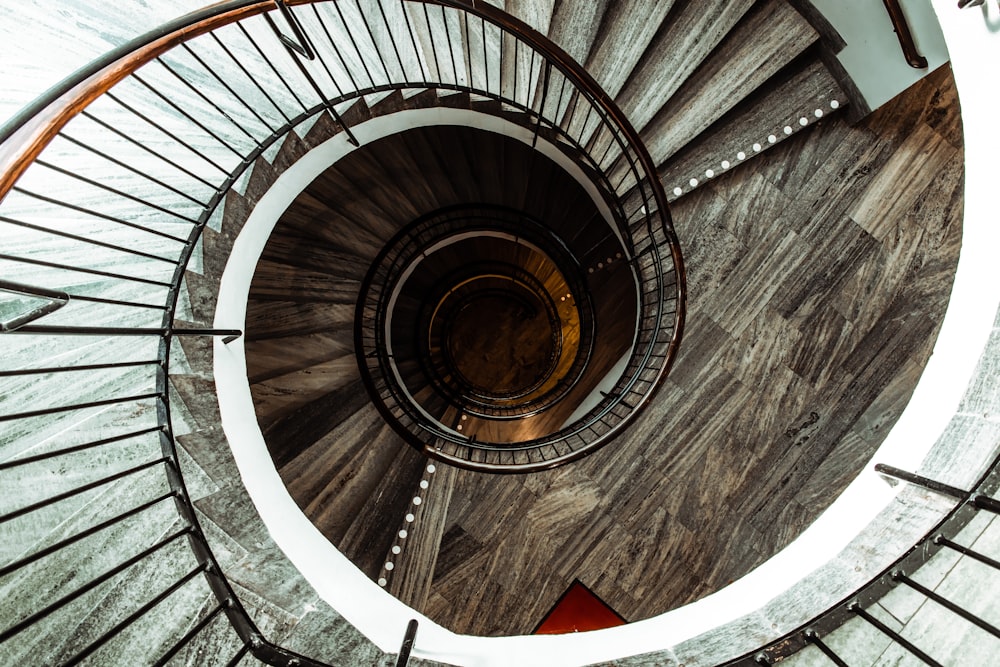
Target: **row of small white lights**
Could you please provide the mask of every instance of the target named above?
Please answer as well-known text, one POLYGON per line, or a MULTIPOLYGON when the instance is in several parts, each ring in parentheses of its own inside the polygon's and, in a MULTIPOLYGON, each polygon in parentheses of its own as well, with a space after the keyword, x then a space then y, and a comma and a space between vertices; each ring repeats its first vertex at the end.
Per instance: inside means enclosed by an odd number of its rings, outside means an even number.
MULTIPOLYGON (((798 126, 805 127, 810 124, 810 120, 808 116, 803 116, 798 119, 798 126)), ((814 118, 818 120, 823 117, 824 113, 823 108, 816 108, 813 112, 814 118)), ((747 159, 747 152, 740 150, 736 155, 736 161, 739 162, 747 159)), ((728 170, 733 164, 728 160, 722 160, 720 164, 722 171, 728 170)), ((719 173, 710 168, 705 171, 704 175, 706 179, 710 179, 719 173)), ((758 142, 752 145, 751 149, 753 153, 757 153, 763 150, 763 145, 758 142)), ((796 129, 791 125, 786 125, 783 129, 784 135, 791 135, 796 129)), ((767 143, 772 145, 778 142, 778 137, 774 134, 767 136, 767 143)), ((698 178, 692 177, 688 183, 692 189, 698 186, 699 182, 698 178)), ((680 197, 684 192, 682 187, 678 186, 673 189, 673 195, 680 197)), ((829 103, 830 108, 835 110, 839 108, 840 104, 838 100, 831 100, 829 103)))
POLYGON ((412 509, 404 516, 404 526, 398 531, 397 536, 391 549, 391 554, 383 565, 383 575, 376 581, 381 588, 387 586, 389 573, 395 568, 394 558, 399 556, 412 528, 416 518, 415 513, 424 500, 419 493, 425 494, 429 487, 430 476, 434 474, 436 468, 434 464, 428 464, 425 470, 425 474, 419 484, 420 491, 411 500, 412 509))

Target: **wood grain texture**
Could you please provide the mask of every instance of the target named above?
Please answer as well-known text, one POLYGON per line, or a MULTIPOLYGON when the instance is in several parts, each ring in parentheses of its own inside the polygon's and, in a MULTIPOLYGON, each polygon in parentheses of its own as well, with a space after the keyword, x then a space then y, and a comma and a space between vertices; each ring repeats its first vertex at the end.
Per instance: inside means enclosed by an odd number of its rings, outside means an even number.
POLYGON ((754 7, 714 50, 712 55, 684 83, 640 133, 655 163, 659 164, 675 153, 814 42, 819 36, 805 20, 782 0, 767 0, 754 7))
MULTIPOLYGON (((856 128, 835 117, 823 119, 678 201, 671 210, 690 266, 688 331, 674 370, 650 408, 613 444, 572 466, 526 476, 492 476, 449 470, 443 492, 431 491, 419 517, 426 530, 403 553, 389 589, 453 631, 490 635, 528 633, 574 579, 580 580, 631 622, 703 597, 747 572, 797 536, 858 472, 900 412, 929 354, 945 304, 961 240, 961 141, 951 77, 944 69, 856 128)), ((525 170, 518 150, 486 141, 448 148, 431 131, 407 135, 376 161, 358 157, 329 171, 310 187, 279 224, 274 248, 266 251, 247 336, 263 355, 251 365, 268 430, 283 444, 280 472, 306 513, 373 578, 378 576, 421 475, 422 464, 358 395, 346 365, 350 312, 318 278, 325 272, 346 285, 400 224, 433 207, 473 200, 497 201, 552 218, 566 235, 578 228, 579 209, 532 190, 552 191, 557 175, 537 165, 525 170), (297 277, 301 298, 282 298, 279 284, 297 277), (307 297, 319 288, 332 297, 319 305, 307 297), (304 378, 302 397, 285 394, 304 378)), ((822 75, 807 67, 775 84, 798 81, 814 92, 826 87, 822 75)), ((790 39, 789 58, 814 37, 804 28, 790 39)), ((571 240, 578 250, 599 245, 600 238, 571 240)), ((764 118, 762 111, 735 110, 734 118, 764 118)), ((724 123, 707 134, 726 143, 724 123)), ((776 11, 771 2, 753 12, 776 11)))
POLYGON ((457 478, 425 613, 453 630, 488 635, 528 632, 572 580, 577 577, 631 621, 695 600, 746 573, 800 533, 855 475, 899 415, 925 363, 941 317, 959 249, 961 177, 951 159, 916 163, 919 173, 896 185, 905 191, 887 199, 884 226, 893 232, 878 239, 849 215, 855 203, 886 187, 881 170, 899 153, 930 145, 944 156, 956 145, 919 119, 933 117, 938 127, 952 129, 957 111, 947 71, 943 71, 857 128, 830 117, 676 203, 672 211, 690 268, 690 308, 685 341, 674 370, 650 411, 612 445, 565 469, 516 478, 461 475, 457 478))

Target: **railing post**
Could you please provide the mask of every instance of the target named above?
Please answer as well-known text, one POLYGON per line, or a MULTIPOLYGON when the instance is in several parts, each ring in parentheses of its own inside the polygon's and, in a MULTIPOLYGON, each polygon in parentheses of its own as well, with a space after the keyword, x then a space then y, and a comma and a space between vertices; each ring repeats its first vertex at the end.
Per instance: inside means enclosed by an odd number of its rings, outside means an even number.
POLYGON ((314 60, 316 56, 315 50, 298 21, 284 0, 274 0, 275 5, 293 32, 293 38, 281 32, 272 21, 268 21, 281 42, 287 47, 309 60, 314 60))
POLYGON ((404 667, 408 664, 409 658, 414 642, 419 622, 415 619, 411 619, 408 623, 404 637, 396 663, 396 667, 404 667))

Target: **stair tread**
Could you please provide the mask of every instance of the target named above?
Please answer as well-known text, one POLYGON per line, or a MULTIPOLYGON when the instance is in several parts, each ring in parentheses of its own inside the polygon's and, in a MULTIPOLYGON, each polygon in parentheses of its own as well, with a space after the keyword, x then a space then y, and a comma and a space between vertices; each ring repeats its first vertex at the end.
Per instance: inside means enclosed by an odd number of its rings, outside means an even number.
MULTIPOLYGON (((317 399, 326 394, 354 381, 359 377, 357 362, 352 350, 347 354, 300 369, 295 370, 267 380, 253 383, 252 390, 255 409, 262 424, 267 424, 280 418, 317 399)), ((290 345, 296 344, 290 340, 290 345)))
POLYGON ((702 64, 659 111, 640 134, 656 164, 660 164, 719 118, 815 41, 819 36, 805 19, 787 4, 786 0, 764 0, 745 16, 702 64), (741 63, 739 67, 732 67, 733 62, 741 63))
POLYGON ((604 14, 586 62, 586 69, 610 97, 614 98, 625 84, 633 69, 643 56, 674 3, 674 0, 644 0, 640 2, 614 2, 610 4, 604 14))
POLYGON ((353 334, 354 304, 319 304, 268 300, 248 303, 246 319, 246 341, 252 341, 273 338, 283 338, 294 335, 341 331, 353 334))
POLYGON ((348 378, 339 378, 313 399, 301 402, 290 410, 284 410, 274 415, 258 412, 258 418, 264 438, 275 464, 281 473, 285 464, 294 460, 315 443, 345 424, 355 422, 355 414, 369 404, 370 400, 360 379, 356 376, 348 378))
POLYGON ((251 384, 262 382, 352 353, 353 347, 351 339, 328 332, 323 332, 296 337, 291 340, 277 339, 261 340, 248 342, 246 346, 247 368, 248 379, 251 384))
POLYGON ((709 55, 753 4, 756 0, 736 0, 720 3, 706 3, 695 0, 680 0, 648 48, 646 57, 633 71, 627 83, 616 97, 616 102, 636 129, 641 131, 656 113, 709 55))
POLYGON ((316 271, 262 258, 257 264, 248 299, 259 301, 271 299, 282 301, 305 301, 351 305, 356 303, 362 277, 354 276, 347 278, 331 275, 333 271, 316 271), (289 285, 295 286, 290 290, 289 285))
POLYGON ((392 558, 395 565, 387 589, 404 604, 422 610, 426 605, 431 592, 434 571, 441 548, 441 542, 448 524, 448 509, 456 478, 461 472, 456 468, 440 463, 434 463, 434 474, 429 474, 425 464, 422 476, 428 483, 427 489, 416 488, 413 493, 420 496, 423 503, 409 510, 414 514, 414 520, 403 524, 407 534, 405 543, 401 544, 403 552, 392 558))
POLYGON ((711 169, 715 176, 742 163, 741 154, 747 159, 770 147, 769 135, 780 141, 824 118, 836 113, 844 102, 841 89, 827 68, 818 60, 810 60, 784 81, 768 87, 766 94, 753 95, 662 165, 658 171, 670 199, 676 198, 676 187, 688 193, 692 187, 689 182, 693 177, 700 182, 707 180, 706 171, 711 169), (831 101, 839 102, 837 108, 831 108, 831 101), (723 160, 729 163, 729 167, 723 166, 723 160), (761 149, 754 151, 756 143, 761 149), (792 130, 786 134, 785 127, 792 130), (818 108, 821 115, 815 115, 818 108))

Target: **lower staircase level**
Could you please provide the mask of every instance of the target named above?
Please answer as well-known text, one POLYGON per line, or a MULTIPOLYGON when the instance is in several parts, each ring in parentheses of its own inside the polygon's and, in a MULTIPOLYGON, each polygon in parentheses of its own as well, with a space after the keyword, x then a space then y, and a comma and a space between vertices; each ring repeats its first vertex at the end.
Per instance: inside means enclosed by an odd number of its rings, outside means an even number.
MULTIPOLYGON (((654 403, 631 429, 606 448, 569 467, 525 476, 493 476, 460 471, 416 455, 383 425, 360 391, 345 326, 350 296, 339 291, 355 263, 347 250, 309 240, 296 264, 300 277, 316 270, 329 278, 300 302, 255 287, 260 305, 282 302, 298 318, 323 313, 314 327, 284 329, 280 316, 260 320, 274 325, 247 345, 256 349, 250 380, 277 420, 262 416, 264 432, 320 457, 274 453, 290 488, 313 496, 305 509, 368 575, 428 617, 457 632, 485 635, 528 634, 576 578, 632 622, 700 598, 748 572, 799 534, 860 470, 902 409, 929 355, 947 300, 961 237, 962 138, 950 72, 944 68, 856 127, 837 117, 814 122, 731 174, 722 175, 675 202, 671 209, 689 264, 689 322, 680 359, 654 403), (303 405, 323 419, 296 420, 303 405), (326 252, 340 252, 338 263, 317 259, 326 252)), ((385 234, 369 227, 354 243, 371 251, 385 234)), ((301 278, 293 292, 315 283, 301 278)))

